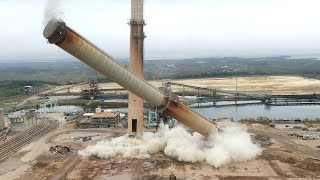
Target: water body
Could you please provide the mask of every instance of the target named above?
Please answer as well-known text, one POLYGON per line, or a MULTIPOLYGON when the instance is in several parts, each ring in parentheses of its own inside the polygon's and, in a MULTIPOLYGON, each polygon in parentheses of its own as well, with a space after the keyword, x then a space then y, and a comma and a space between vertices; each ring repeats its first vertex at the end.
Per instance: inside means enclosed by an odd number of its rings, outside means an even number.
MULTIPOLYGON (((320 105, 313 105, 291 106, 269 106, 262 104, 256 104, 259 102, 253 101, 243 101, 241 102, 236 102, 239 104, 235 106, 234 102, 220 102, 216 104, 219 106, 213 107, 205 107, 199 108, 197 103, 190 106, 193 109, 206 117, 213 119, 224 118, 233 118, 234 120, 238 120, 250 118, 266 117, 270 119, 293 119, 297 118, 302 119, 313 119, 320 118, 320 105), (247 104, 251 102, 253 104, 247 104)), ((128 108, 117 108, 113 111, 128 112, 128 108)), ((208 105, 211 103, 203 104, 201 105, 208 105)))
MULTIPOLYGON (((238 120, 250 118, 266 117, 270 119, 293 119, 297 118, 302 119, 313 119, 320 118, 320 105, 313 105, 291 106, 269 106, 262 104, 256 104, 260 102, 254 101, 238 101, 236 106, 233 102, 218 102, 215 107, 198 107, 198 104, 194 104, 189 107, 198 112, 206 117, 213 119, 226 118, 233 118, 234 120, 238 120)), ((51 108, 46 108, 37 110, 37 112, 77 112, 82 110, 82 108, 77 106, 55 106, 51 108)), ((128 108, 114 108, 111 110, 126 113, 128 112, 128 108)), ((199 105, 212 105, 212 103, 203 103, 199 105)))
POLYGON ((294 119, 296 118, 303 119, 307 118, 312 119, 320 118, 320 105, 290 106, 269 106, 262 104, 253 104, 249 105, 242 105, 238 106, 234 105, 214 107, 200 108, 193 109, 197 111, 201 114, 209 118, 215 119, 222 118, 232 118, 235 120, 239 120, 243 119, 250 118, 266 117, 270 119, 294 119))

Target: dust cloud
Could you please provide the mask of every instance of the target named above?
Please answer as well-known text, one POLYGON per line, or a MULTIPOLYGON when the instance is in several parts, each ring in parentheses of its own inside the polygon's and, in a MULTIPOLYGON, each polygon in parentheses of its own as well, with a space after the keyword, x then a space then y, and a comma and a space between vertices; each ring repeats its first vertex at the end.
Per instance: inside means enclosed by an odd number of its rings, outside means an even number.
POLYGON ((47 23, 51 20, 55 20, 62 19, 63 15, 63 12, 61 6, 61 0, 47 0, 45 8, 44 13, 43 25, 47 25, 47 23))
POLYGON ((93 146, 89 146, 83 150, 79 150, 78 154, 83 157, 94 156, 102 158, 109 158, 121 155, 125 158, 130 158, 147 159, 153 154, 164 152, 164 154, 179 161, 188 162, 205 162, 215 167, 220 167, 235 162, 241 162, 253 159, 262 153, 262 149, 260 146, 253 143, 246 127, 238 124, 224 128, 222 132, 212 135, 208 138, 205 138, 198 133, 189 134, 184 127, 179 126, 169 130, 169 126, 160 125, 160 129, 155 133, 145 132, 141 138, 142 139, 131 138, 127 136, 123 136, 108 140, 101 141, 93 146))

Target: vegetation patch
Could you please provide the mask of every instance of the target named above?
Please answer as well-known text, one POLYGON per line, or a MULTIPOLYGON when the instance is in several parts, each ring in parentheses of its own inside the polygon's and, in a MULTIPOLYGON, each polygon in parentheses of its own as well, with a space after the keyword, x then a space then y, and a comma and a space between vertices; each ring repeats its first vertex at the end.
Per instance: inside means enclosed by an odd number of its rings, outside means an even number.
POLYGON ((0 81, 0 99, 2 98, 15 96, 24 94, 24 86, 34 86, 36 89, 46 84, 54 85, 58 85, 58 83, 54 82, 49 82, 33 80, 27 81, 3 80, 5 81, 0 81))

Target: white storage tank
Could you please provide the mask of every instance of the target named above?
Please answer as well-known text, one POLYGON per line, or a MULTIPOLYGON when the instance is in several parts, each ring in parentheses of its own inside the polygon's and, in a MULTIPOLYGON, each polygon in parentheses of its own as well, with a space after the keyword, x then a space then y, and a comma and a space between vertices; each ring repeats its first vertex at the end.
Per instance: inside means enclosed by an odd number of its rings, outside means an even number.
POLYGON ((101 113, 102 112, 101 107, 96 108, 96 112, 95 110, 96 113, 101 113))

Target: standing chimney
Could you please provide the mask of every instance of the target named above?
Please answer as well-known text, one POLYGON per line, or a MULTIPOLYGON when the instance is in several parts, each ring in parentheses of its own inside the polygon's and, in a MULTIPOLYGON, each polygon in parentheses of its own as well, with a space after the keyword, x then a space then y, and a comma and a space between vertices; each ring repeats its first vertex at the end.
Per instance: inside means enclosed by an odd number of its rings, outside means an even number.
MULTIPOLYGON (((130 37, 130 67, 132 71, 140 77, 144 78, 144 38, 145 40, 144 28, 145 22, 143 18, 143 10, 144 0, 131 0, 131 19, 129 23, 131 28, 130 37)), ((133 135, 141 135, 143 131, 144 121, 144 106, 143 108, 144 101, 133 93, 129 92, 128 116, 128 134, 133 135)))

